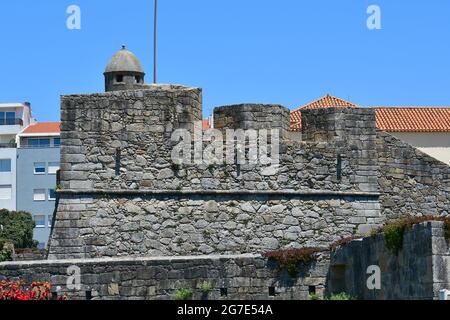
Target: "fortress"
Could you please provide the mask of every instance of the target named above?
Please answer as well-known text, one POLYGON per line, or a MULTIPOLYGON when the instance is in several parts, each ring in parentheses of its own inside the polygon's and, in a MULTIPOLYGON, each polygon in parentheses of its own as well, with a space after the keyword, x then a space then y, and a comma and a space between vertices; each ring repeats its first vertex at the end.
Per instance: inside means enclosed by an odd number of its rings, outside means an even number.
MULTIPOLYGON (((290 131, 289 109, 277 105, 247 104, 219 107, 214 110, 214 127, 224 132, 228 129, 278 129, 280 134, 280 163, 276 166, 263 166, 259 164, 226 164, 220 165, 174 164, 170 156, 175 142, 170 138, 175 129, 185 129, 194 132, 195 123, 202 120, 202 89, 173 85, 148 85, 144 83, 145 74, 137 58, 123 47, 111 60, 105 71, 105 93, 62 96, 61 102, 61 165, 57 208, 50 242, 48 261, 0 263, 0 276, 49 279, 73 298, 92 298, 162 299, 170 297, 174 290, 185 287, 197 287, 205 280, 211 281, 213 286, 212 298, 255 299, 260 298, 307 299, 309 293, 322 294, 339 286, 367 298, 374 298, 359 288, 366 279, 351 279, 347 284, 328 283, 337 277, 332 272, 335 259, 325 252, 295 280, 280 276, 261 255, 270 250, 309 247, 327 248, 335 241, 357 234, 368 234, 387 220, 408 215, 448 215, 450 211, 450 167, 386 133, 376 129, 374 111, 369 108, 334 108, 302 111, 302 133, 290 131), (72 264, 81 268, 81 290, 65 289, 66 270, 72 264)), ((386 282, 384 291, 375 298, 436 298, 439 290, 449 285, 449 274, 446 270, 441 278, 424 280, 427 284, 406 293, 393 293, 388 289, 395 282, 386 282)), ((424 240, 416 243, 413 236, 407 252, 434 256, 436 248, 424 240)), ((415 230, 430 241, 443 235, 437 232, 437 222, 415 230)), ((428 264, 413 258, 406 262, 400 274, 409 278, 411 270, 423 263, 423 269, 428 270, 428 264)), ((441 243, 440 254, 443 268, 449 265, 448 250, 441 243)), ((344 258, 351 253, 340 255, 339 265, 346 265, 344 258)))

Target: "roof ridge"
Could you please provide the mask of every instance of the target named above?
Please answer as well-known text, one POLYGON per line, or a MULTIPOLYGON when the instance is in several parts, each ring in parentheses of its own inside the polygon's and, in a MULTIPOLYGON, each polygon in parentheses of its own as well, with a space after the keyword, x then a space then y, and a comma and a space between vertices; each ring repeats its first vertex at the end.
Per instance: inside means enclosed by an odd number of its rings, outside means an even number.
POLYGON ((328 98, 330 98, 338 100, 345 102, 345 103, 356 107, 356 106, 360 106, 354 103, 331 94, 326 94, 321 97, 298 108, 290 112, 296 112, 301 110, 322 100, 328 98))
MULTIPOLYGON (((450 105, 448 106, 371 106, 371 108, 388 109, 449 109, 450 111, 450 105)), ((365 107, 367 106, 363 106, 361 107, 365 107)))

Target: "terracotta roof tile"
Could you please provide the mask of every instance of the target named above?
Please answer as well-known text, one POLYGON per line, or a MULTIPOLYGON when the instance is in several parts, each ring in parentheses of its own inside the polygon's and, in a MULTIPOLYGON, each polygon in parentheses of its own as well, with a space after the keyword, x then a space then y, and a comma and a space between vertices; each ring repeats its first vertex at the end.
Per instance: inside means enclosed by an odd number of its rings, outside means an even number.
POLYGON ((29 126, 22 132, 26 134, 45 133, 60 133, 60 126, 61 122, 39 122, 37 123, 29 126))
POLYGON ((318 99, 291 112, 291 130, 296 131, 301 131, 301 110, 308 109, 331 108, 331 107, 344 108, 357 107, 357 105, 348 101, 330 95, 326 95, 318 99))
POLYGON ((383 131, 392 132, 450 132, 450 107, 375 107, 377 127, 383 131))
POLYGON ((202 122, 202 128, 203 130, 207 130, 211 128, 210 122, 209 119, 203 119, 202 122))
MULTIPOLYGON (((450 132, 450 107, 405 107, 401 106, 381 107, 376 106, 375 109, 377 128, 389 132, 450 132)), ((350 102, 328 95, 291 112, 291 131, 301 131, 301 110, 308 109, 338 107, 346 108, 358 106, 350 102)))

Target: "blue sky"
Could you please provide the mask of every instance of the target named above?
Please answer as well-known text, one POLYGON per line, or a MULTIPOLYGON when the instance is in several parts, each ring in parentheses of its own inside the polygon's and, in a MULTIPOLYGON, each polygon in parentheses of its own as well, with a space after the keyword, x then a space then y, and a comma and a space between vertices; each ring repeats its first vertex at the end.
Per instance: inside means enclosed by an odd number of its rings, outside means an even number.
MULTIPOLYGON (((159 82, 198 86, 204 88, 204 114, 209 115, 215 106, 246 102, 280 103, 292 109, 329 93, 362 105, 450 105, 450 1, 446 0, 307 0, 159 0, 159 82), (382 15, 382 30, 370 30, 366 27, 367 7, 372 4, 380 5, 382 15)), ((147 73, 147 83, 152 79, 152 0, 16 0, 0 2, 0 102, 31 101, 34 115, 40 121, 59 121, 59 96, 64 94, 102 92, 104 88, 103 71, 109 59, 123 43, 140 58, 147 73), (66 29, 67 6, 77 4, 81 9, 81 30, 66 29)))

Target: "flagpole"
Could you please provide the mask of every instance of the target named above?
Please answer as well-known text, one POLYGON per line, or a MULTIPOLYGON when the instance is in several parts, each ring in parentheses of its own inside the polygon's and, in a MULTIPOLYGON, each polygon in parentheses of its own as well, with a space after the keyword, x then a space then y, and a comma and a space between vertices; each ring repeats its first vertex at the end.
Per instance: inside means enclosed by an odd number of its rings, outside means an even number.
POLYGON ((153 83, 155 83, 156 85, 157 79, 157 0, 154 0, 154 74, 153 83))

